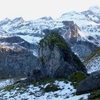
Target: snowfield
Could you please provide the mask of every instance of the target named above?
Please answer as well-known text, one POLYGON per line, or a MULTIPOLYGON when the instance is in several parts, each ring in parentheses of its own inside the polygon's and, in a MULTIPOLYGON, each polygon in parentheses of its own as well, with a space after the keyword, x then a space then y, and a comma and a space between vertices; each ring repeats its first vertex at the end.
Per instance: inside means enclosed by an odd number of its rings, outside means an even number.
POLYGON ((89 94, 77 95, 75 95, 76 90, 71 83, 72 82, 69 82, 65 83, 64 81, 60 81, 56 80, 53 84, 58 86, 59 88, 59 90, 52 92, 53 91, 47 92, 45 92, 44 89, 45 88, 49 85, 51 84, 49 83, 48 83, 44 85, 40 84, 42 85, 37 86, 31 85, 24 87, 23 86, 20 90, 18 87, 14 89, 10 90, 12 91, 8 91, 4 89, 3 88, 0 92, 0 100, 78 100, 82 99, 83 100, 87 100, 89 94))
POLYGON ((10 85, 14 83, 14 80, 13 79, 9 79, 7 80, 0 80, 0 89, 4 88, 5 86, 10 85))

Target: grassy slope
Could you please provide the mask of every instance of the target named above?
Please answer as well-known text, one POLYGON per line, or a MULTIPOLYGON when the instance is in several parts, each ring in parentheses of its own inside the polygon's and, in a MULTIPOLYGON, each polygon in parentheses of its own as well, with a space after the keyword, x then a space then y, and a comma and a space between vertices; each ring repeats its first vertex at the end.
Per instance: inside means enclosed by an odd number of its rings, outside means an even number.
POLYGON ((100 48, 99 48, 96 50, 91 54, 84 59, 84 63, 87 61, 91 60, 94 56, 100 56, 100 48))

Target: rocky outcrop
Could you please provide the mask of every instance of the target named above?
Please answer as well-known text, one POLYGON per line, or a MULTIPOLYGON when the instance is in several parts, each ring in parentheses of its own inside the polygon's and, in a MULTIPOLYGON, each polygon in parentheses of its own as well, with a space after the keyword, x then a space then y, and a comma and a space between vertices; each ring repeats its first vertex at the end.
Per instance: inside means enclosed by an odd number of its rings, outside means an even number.
POLYGON ((39 54, 39 66, 44 75, 44 76, 48 76, 52 78, 68 77, 71 74, 78 71, 81 71, 85 73, 87 72, 85 67, 81 62, 77 56, 75 55, 74 54, 71 50, 70 46, 66 43, 62 36, 61 36, 57 33, 53 31, 53 32, 50 33, 40 41, 39 54))
POLYGON ((100 71, 96 72, 95 72, 86 78, 78 84, 77 89, 77 94, 82 94, 95 91, 96 90, 100 89, 100 71))
POLYGON ((37 59, 32 53, 21 48, 17 48, 13 50, 6 47, 4 49, 4 45, 3 48, 1 45, 0 50, 0 79, 3 78, 19 77, 26 77, 26 74, 35 68, 36 68, 37 64, 38 59, 37 61, 37 59))
POLYGON ((79 27, 72 21, 63 21, 62 23, 64 24, 67 29, 63 34, 63 36, 67 42, 71 43, 69 44, 71 45, 77 41, 78 31, 79 27), (68 40, 69 40, 70 41, 68 41, 68 40))

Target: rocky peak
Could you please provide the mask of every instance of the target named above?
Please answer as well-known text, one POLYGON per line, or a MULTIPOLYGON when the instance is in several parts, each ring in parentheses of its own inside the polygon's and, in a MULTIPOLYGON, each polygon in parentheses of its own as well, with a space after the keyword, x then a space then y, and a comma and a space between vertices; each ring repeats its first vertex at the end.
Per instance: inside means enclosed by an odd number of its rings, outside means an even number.
POLYGON ((40 41, 39 56, 39 64, 40 68, 42 71, 44 75, 44 76, 48 76, 52 78, 68 77, 71 74, 77 71, 81 71, 85 73, 86 73, 86 70, 84 66, 81 62, 76 55, 74 55, 69 46, 63 38, 62 36, 61 36, 57 33, 53 31, 54 32, 51 32, 40 41))
POLYGON ((78 27, 73 21, 62 21, 62 22, 67 28, 66 32, 65 32, 63 37, 65 38, 69 38, 67 39, 65 40, 70 40, 68 42, 72 44, 77 41, 78 31, 79 28, 78 27))
POLYGON ((18 17, 12 20, 13 23, 20 22, 18 23, 24 22, 24 19, 22 17, 18 17))
POLYGON ((100 12, 100 7, 96 5, 89 8, 89 10, 93 12, 98 13, 100 12))
POLYGON ((8 18, 3 19, 5 20, 0 21, 0 26, 10 23, 12 21, 8 18))

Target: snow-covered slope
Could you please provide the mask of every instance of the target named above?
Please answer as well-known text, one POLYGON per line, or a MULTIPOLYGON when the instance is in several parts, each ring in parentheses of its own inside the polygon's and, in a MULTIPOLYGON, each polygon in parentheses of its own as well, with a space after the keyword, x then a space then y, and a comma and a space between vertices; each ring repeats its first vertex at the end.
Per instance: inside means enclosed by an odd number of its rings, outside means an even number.
POLYGON ((5 33, 4 32, 8 34, 8 33, 12 35, 12 34, 14 35, 19 33, 23 33, 23 34, 27 33, 29 35, 34 34, 32 35, 39 34, 43 34, 42 30, 43 31, 45 29, 52 29, 60 27, 63 27, 64 26, 62 22, 63 21, 74 21, 74 23, 75 23, 79 26, 80 30, 88 35, 94 35, 99 33, 100 31, 99 27, 100 25, 100 12, 99 14, 100 10, 100 7, 94 6, 95 7, 90 7, 89 10, 82 12, 78 12, 74 11, 63 14, 62 16, 57 19, 53 19, 50 17, 43 17, 39 19, 36 20, 26 21, 21 17, 13 19, 14 20, 11 20, 7 18, 3 19, 5 20, 0 21, 0 29, 1 33, 5 33), (96 21, 99 23, 94 22, 96 21))
POLYGON ((4 89, 0 91, 0 100, 74 100, 72 99, 76 100, 83 99, 83 100, 87 100, 89 93, 80 95, 75 95, 76 91, 76 90, 71 84, 71 82, 64 83, 66 82, 62 81, 59 81, 58 80, 54 81, 56 82, 43 84, 36 86, 32 84, 24 87, 13 86, 16 87, 13 90, 13 87, 12 88, 8 88, 12 86, 10 86, 9 86, 4 89), (47 92, 45 90, 47 87, 52 86, 53 84, 56 88, 56 85, 59 89, 58 90, 54 90, 52 91, 53 88, 47 92))
POLYGON ((82 33, 83 31, 84 33, 84 35, 89 36, 95 36, 94 39, 95 37, 96 39, 96 35, 100 35, 99 32, 100 34, 100 14, 98 13, 100 10, 99 6, 96 10, 95 6, 90 8, 89 9, 89 10, 82 12, 74 12, 76 11, 66 13, 61 16, 61 17, 56 20, 61 21, 67 20, 70 21, 74 21, 74 23, 76 23, 79 27, 82 33), (99 10, 98 12, 96 11, 99 10))
POLYGON ((91 7, 88 9, 98 15, 100 14, 100 7, 96 5, 96 6, 91 7))
POLYGON ((88 71, 88 73, 91 73, 96 71, 100 71, 100 48, 98 49, 90 55, 85 58, 83 62, 84 62, 84 64, 86 67, 88 71))

